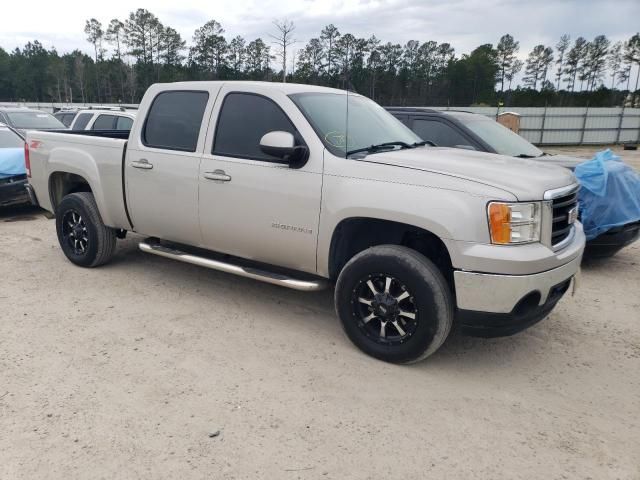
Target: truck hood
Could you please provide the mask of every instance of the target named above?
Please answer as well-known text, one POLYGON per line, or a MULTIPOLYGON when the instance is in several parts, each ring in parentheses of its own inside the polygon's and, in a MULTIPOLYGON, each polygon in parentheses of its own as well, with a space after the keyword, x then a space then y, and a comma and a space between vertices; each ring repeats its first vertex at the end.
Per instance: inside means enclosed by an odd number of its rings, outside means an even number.
POLYGON ((542 200, 545 191, 563 187, 576 183, 574 175, 568 170, 559 166, 537 160, 521 159, 505 156, 480 152, 438 147, 424 147, 420 148, 398 150, 367 155, 362 161, 390 165, 452 176, 471 181, 488 185, 512 193, 519 201, 542 200))
POLYGON ((567 168, 573 172, 578 164, 583 163, 588 160, 564 155, 547 154, 543 156, 536 158, 536 160, 550 164, 559 166, 567 168))

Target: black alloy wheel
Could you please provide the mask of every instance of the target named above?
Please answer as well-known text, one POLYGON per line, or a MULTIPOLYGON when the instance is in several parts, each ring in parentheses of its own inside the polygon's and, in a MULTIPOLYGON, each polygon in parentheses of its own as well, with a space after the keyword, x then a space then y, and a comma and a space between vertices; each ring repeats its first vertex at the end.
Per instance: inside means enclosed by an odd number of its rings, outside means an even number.
POLYGON ((354 316, 358 326, 368 338, 382 345, 391 345, 403 343, 416 332, 418 317, 418 311, 411 293, 405 285, 397 279, 388 275, 378 274, 368 276, 360 280, 353 289, 351 302, 354 316))

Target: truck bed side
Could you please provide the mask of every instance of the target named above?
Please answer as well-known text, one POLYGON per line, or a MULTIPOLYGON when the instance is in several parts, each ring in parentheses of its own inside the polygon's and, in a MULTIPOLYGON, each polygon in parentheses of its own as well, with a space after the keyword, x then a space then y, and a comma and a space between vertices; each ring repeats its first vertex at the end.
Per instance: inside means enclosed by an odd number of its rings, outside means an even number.
POLYGON ((72 133, 32 131, 27 133, 31 171, 31 177, 29 181, 33 188, 40 206, 49 211, 54 212, 57 205, 64 195, 76 191, 89 190, 93 193, 102 218, 106 225, 116 228, 131 229, 126 210, 123 186, 123 165, 127 142, 125 138, 111 138, 101 135, 87 135, 72 133))

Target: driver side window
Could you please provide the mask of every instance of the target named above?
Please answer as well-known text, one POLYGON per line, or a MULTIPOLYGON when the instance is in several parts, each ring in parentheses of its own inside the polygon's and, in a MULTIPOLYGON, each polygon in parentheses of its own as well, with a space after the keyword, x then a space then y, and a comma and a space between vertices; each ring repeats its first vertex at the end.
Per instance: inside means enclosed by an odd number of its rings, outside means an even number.
POLYGON ((264 161, 278 163, 282 163, 282 159, 264 153, 260 148, 260 139, 267 133, 274 131, 285 131, 293 134, 296 139, 301 139, 288 117, 276 103, 269 99, 260 95, 243 93, 230 93, 225 98, 218 118, 212 154, 216 155, 264 161))
POLYGON ((443 122, 436 120, 430 120, 414 119, 412 130, 422 138, 423 140, 430 141, 441 147, 455 147, 469 144, 469 142, 464 136, 449 125, 443 122))

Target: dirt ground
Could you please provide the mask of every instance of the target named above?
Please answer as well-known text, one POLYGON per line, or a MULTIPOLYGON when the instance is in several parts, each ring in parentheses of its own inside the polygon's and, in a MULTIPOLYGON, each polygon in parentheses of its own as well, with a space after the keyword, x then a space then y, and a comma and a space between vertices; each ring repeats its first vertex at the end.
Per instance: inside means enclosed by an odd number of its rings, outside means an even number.
POLYGON ((311 294, 292 291, 140 253, 134 235, 119 244, 116 261, 100 269, 81 269, 66 261, 56 242, 54 223, 30 207, 0 213, 0 479, 428 479, 640 479, 640 244, 633 245, 610 260, 583 264, 582 284, 575 297, 566 296, 547 320, 516 336, 498 339, 476 339, 453 335, 431 359, 413 366, 393 366, 366 357, 347 341, 334 314, 331 291, 311 294))

